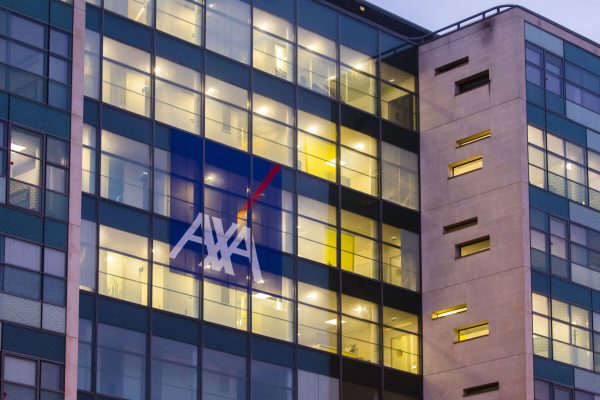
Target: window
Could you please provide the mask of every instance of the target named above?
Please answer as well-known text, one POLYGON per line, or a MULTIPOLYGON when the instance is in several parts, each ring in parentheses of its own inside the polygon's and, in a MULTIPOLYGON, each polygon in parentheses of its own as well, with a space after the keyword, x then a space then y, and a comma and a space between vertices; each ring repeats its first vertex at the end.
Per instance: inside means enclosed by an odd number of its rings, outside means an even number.
POLYGON ((382 148, 382 198, 389 201, 414 210, 419 210, 419 155, 385 142, 381 142, 382 148))
POLYGON ((463 397, 468 397, 485 393, 498 390, 500 389, 499 382, 493 382, 495 383, 490 383, 473 387, 463 389, 463 397))
POLYGON ((449 308, 438 310, 432 313, 432 319, 436 319, 450 316, 459 313, 466 312, 467 310, 467 306, 468 305, 464 304, 462 305, 454 306, 449 308))
POLYGON ((197 354, 197 346, 164 338, 153 336, 151 345, 152 349, 152 363, 151 367, 152 375, 152 385, 151 390, 153 399, 168 400, 172 399, 193 400, 197 398, 197 369, 198 365, 197 354))
POLYGON ((469 91, 489 84, 490 81, 489 76, 489 71, 484 71, 479 73, 463 79, 456 82, 456 95, 464 93, 469 91))
POLYGON ((156 76, 155 87, 156 94, 155 101, 155 119, 165 123, 195 134, 200 134, 201 110, 201 97, 200 92, 201 88, 200 77, 200 73, 191 69, 172 62, 160 57, 156 57, 154 72, 156 76))
POLYGON ((456 141, 456 147, 462 147, 476 142, 487 138, 491 137, 492 134, 491 130, 486 130, 469 136, 465 138, 460 139, 456 141))
POLYGON ((383 351, 384 365, 391 368, 396 369, 415 374, 420 373, 420 351, 419 322, 418 316, 399 310, 390 307, 384 306, 383 315, 383 351))
POLYGON ((97 32, 87 29, 85 30, 85 45, 84 68, 84 95, 95 99, 99 99, 100 69, 100 36, 97 32))
POLYGON ((183 40, 190 42, 196 45, 202 45, 202 26, 203 12, 202 1, 188 0, 156 0, 157 15, 156 24, 156 28, 161 31, 168 33, 183 40))
POLYGON ((381 116, 385 119, 407 129, 415 130, 417 117, 416 106, 416 96, 409 92, 392 84, 385 83, 382 81, 380 85, 381 97, 380 108, 381 106, 381 116))
POLYGON ((78 370, 77 377, 78 381, 77 385, 77 389, 87 391, 92 391, 93 358, 92 359, 93 347, 92 339, 93 337, 93 325, 92 321, 81 318, 79 320, 79 328, 78 333, 79 337, 78 348, 78 370))
POLYGON ((369 218, 342 209, 341 222, 341 267, 345 270, 368 277, 378 279, 380 274, 379 267, 379 257, 378 228, 377 222, 369 218))
POLYGON ((69 150, 70 152, 69 143, 49 136, 48 135, 46 145, 46 180, 45 184, 46 188, 45 197, 45 211, 46 215, 57 219, 68 220, 68 182, 69 150))
POLYGON ((246 291, 240 288, 222 283, 214 282, 204 279, 204 320, 237 329, 247 330, 247 318, 248 296, 246 291))
POLYGON ((382 234, 383 244, 383 281, 398 286, 415 291, 420 289, 420 243, 418 234, 387 224, 383 224, 382 234))
POLYGON ((169 266, 170 262, 169 255, 169 244, 154 240, 152 253, 154 262, 152 272, 152 307, 164 310, 194 318, 198 318, 200 311, 200 291, 202 282, 196 274, 186 272, 177 268, 169 266))
POLYGON ((111 200, 147 210, 149 206, 150 186, 150 160, 149 145, 103 130, 102 132, 101 153, 100 195, 111 200))
POLYGON ((252 296, 252 332, 286 341, 293 341, 294 323, 294 302, 261 292, 253 291, 252 296))
POLYGON ((366 300, 346 295, 342 295, 342 312, 344 315, 341 320, 342 336, 342 355, 348 357, 370 362, 375 363, 379 362, 379 352, 378 321, 378 308, 376 304, 366 300))
POLYGON ((253 66, 258 69, 286 80, 294 82, 294 53, 295 53, 293 24, 283 19, 259 9, 255 7, 253 10, 254 25, 253 34, 253 66))
MULTIPOLYGON (((299 281, 298 286, 298 343, 312 348, 337 354, 338 328, 337 300, 338 296, 337 292, 318 286, 299 281)), ((322 282, 326 286, 327 282, 322 282)))
POLYGON ((108 296, 144 305, 148 304, 148 238, 101 225, 99 237, 99 293, 108 296))
POLYGON ((478 217, 473 217, 475 218, 471 218, 445 226, 443 228, 443 233, 445 234, 450 233, 464 229, 468 228, 469 227, 477 225, 478 221, 478 217))
POLYGON ((146 398, 145 391, 146 381, 145 377, 146 371, 146 335, 139 332, 103 324, 98 324, 97 335, 96 380, 96 391, 102 394, 134 400, 142 400, 146 398))
POLYGON ((292 400, 293 396, 293 369, 256 360, 252 360, 252 385, 251 400, 260 400, 264 399, 281 400, 292 400))
POLYGON ((9 202, 14 205, 36 211, 41 211, 41 202, 42 192, 41 185, 43 145, 43 136, 18 128, 14 127, 11 129, 10 156, 10 169, 9 202))
POLYGON ((337 232, 336 228, 337 224, 336 210, 334 206, 304 196, 298 195, 298 256, 302 257, 334 267, 337 267, 337 232))
POLYGON ((250 27, 251 13, 250 6, 245 2, 238 0, 222 0, 218 1, 208 1, 207 18, 206 47, 210 50, 243 63, 248 64, 250 60, 250 40, 251 36, 250 27))
POLYGON ((7 146, 6 142, 7 138, 7 132, 5 123, 0 122, 0 204, 4 204, 6 201, 6 185, 7 163, 7 146))
POLYGON ((97 257, 97 228, 95 223, 82 218, 81 222, 80 245, 80 280, 79 287, 84 290, 93 291, 96 287, 97 257))
POLYGON ((91 194, 96 194, 96 186, 97 142, 96 143, 97 133, 96 128, 88 124, 84 124, 82 142, 83 145, 82 150, 82 191, 91 194))
POLYGON ((247 360, 243 357, 206 348, 203 351, 202 394, 202 398, 211 399, 246 400, 247 396, 247 360))
POLYGON ((469 61, 469 57, 467 56, 443 65, 435 69, 435 74, 438 75, 467 64, 469 61))
POLYGON ((253 127, 252 145, 254 154, 274 161, 280 164, 292 167, 294 166, 294 113, 291 107, 268 98, 257 94, 253 94, 253 115, 252 119, 253 127))
POLYGON ((471 172, 478 170, 483 168, 483 157, 480 155, 463 160, 453 163, 448 165, 449 169, 449 178, 455 177, 471 172))
POLYGON ((302 370, 298 370, 298 400, 313 400, 318 399, 339 400, 339 380, 336 378, 302 370))
POLYGON ((455 329, 456 335, 456 341, 461 342, 489 335, 490 331, 489 330, 489 322, 484 322, 476 324, 467 326, 455 329))
MULTIPOLYGON (((367 49, 362 49, 358 50, 344 45, 340 45, 340 97, 342 101, 350 105, 372 114, 376 113, 376 99, 377 91, 375 75, 376 75, 376 58, 372 54, 366 54, 367 49)), ((354 41, 347 37, 346 42, 352 42, 354 45, 354 41)), ((342 18, 341 23, 346 20, 342 18)), ((344 35, 340 38, 344 39, 344 35)))
POLYGON ((104 8, 108 10, 140 23, 147 25, 152 25, 153 17, 153 1, 127 0, 104 0, 104 8))
POLYGON ((63 379, 63 366, 61 365, 42 361, 6 355, 3 359, 3 393, 5 398, 35 399, 37 394, 38 390, 42 398, 62 398, 64 389, 63 379))
POLYGON ((206 75, 206 99, 205 136, 208 138, 238 149, 246 152, 248 148, 248 91, 212 77, 206 75))
POLYGON ((377 159, 378 153, 377 146, 377 142, 375 138, 346 127, 342 127, 341 134, 341 153, 340 157, 341 175, 341 184, 356 190, 375 196, 379 194, 379 175, 377 159))
POLYGON ((104 36, 103 43, 102 93, 102 101, 112 105, 147 117, 151 117, 151 105, 152 93, 150 73, 150 54, 134 47, 129 46, 104 36))
POLYGON ((490 243, 490 239, 489 235, 484 237, 480 238, 456 245, 457 255, 456 253, 457 258, 460 258, 479 253, 485 251, 489 250, 491 246, 490 243))
POLYGON ((298 51, 298 84, 316 92, 333 98, 337 97, 337 72, 336 64, 337 54, 336 43, 333 41, 306 29, 298 27, 298 42, 299 46, 298 51))
POLYGON ((313 114, 298 110, 298 141, 297 166, 298 170, 308 173, 336 183, 337 155, 337 148, 336 144, 337 138, 336 124, 330 121, 313 114))

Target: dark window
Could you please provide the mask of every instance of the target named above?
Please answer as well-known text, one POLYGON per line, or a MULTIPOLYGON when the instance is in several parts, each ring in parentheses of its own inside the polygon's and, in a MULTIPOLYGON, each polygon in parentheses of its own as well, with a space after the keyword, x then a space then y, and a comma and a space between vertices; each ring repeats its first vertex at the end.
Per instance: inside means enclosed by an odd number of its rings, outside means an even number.
POLYGON ((487 70, 468 77, 456 82, 456 93, 457 95, 477 88, 489 84, 490 81, 489 76, 489 71, 487 70))
POLYGON ((473 217, 475 218, 472 218, 455 223, 445 226, 444 225, 443 231, 444 233, 448 233, 460 230, 472 226, 477 225, 478 221, 478 217, 473 217))
POLYGON ((45 43, 44 26, 20 17, 11 14, 10 23, 10 30, 9 35, 15 39, 38 47, 43 48, 45 43))
POLYGON ((539 380, 535 380, 535 390, 534 399, 537 400, 549 400, 551 399, 550 394, 551 394, 550 389, 550 383, 548 382, 543 381, 539 380))
POLYGON ((459 59, 443 65, 435 69, 435 74, 438 75, 451 70, 467 64, 469 61, 469 57, 466 57, 459 59))
POLYGON ((499 390, 499 382, 493 382, 495 383, 490 383, 478 386, 463 389, 463 397, 467 397, 476 395, 493 391, 499 390))

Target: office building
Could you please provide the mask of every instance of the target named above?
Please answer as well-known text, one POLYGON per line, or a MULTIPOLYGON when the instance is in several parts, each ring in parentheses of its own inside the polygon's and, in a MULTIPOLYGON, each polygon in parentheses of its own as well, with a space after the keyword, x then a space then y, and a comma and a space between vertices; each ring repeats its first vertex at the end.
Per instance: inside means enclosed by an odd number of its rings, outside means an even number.
POLYGON ((597 44, 522 8, 503 7, 435 33, 369 4, 352 0, 0 0, 0 388, 5 399, 301 399, 452 399, 474 396, 489 399, 593 399, 600 396, 600 271, 597 260, 600 223, 600 166, 600 49, 597 44))

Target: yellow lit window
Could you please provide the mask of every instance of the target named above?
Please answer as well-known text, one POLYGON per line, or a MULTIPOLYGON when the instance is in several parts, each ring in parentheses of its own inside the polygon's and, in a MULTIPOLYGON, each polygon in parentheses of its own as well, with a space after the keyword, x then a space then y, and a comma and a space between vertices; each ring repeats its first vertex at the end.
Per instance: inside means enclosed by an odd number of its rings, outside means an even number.
POLYGON ((472 157, 467 159, 456 162, 448 165, 450 177, 454 177, 462 175, 482 168, 483 166, 483 158, 480 154, 479 156, 472 157))
POLYGON ((467 310, 467 305, 465 304, 461 304, 463 305, 459 305, 452 307, 436 311, 432 313, 432 319, 436 319, 445 317, 453 315, 459 313, 466 312, 467 310))
POLYGON ((460 342, 480 337, 489 335, 490 332, 489 327, 489 322, 480 323, 459 328, 455 329, 457 342, 460 342))
POLYGON ((482 252, 490 249, 490 240, 489 236, 480 238, 471 241, 456 245, 457 253, 457 257, 459 258, 482 252))
POLYGON ((252 296, 252 314, 253 318, 252 331, 259 334, 275 338, 280 340, 289 341, 293 341, 294 311, 293 302, 261 292, 253 291, 252 296))
MULTIPOLYGON (((331 312, 306 305, 300 303, 298 306, 298 344, 306 346, 323 351, 333 353, 337 353, 338 333, 337 335, 338 318, 337 314, 331 312)), ((343 325, 346 321, 342 320, 343 325)))
POLYGON ((477 133, 456 141, 456 147, 460 147, 465 146, 484 139, 491 137, 492 133, 490 129, 477 133))
POLYGON ((204 280, 204 320, 237 329, 247 330, 247 308, 248 302, 247 293, 240 288, 230 287, 204 280))

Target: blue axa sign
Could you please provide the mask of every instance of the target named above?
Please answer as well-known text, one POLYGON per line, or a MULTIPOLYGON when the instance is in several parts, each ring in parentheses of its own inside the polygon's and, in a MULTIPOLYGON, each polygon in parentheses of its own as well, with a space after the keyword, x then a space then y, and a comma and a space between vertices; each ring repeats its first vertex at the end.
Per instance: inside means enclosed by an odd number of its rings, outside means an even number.
POLYGON ((251 257, 252 254, 257 255, 256 250, 255 243, 249 228, 245 226, 239 227, 237 223, 232 223, 225 232, 222 220, 217 217, 199 213, 193 222, 170 252, 170 258, 175 260, 185 245, 191 242, 206 246, 206 256, 203 262, 204 266, 216 272, 223 272, 228 275, 235 277, 233 266, 231 259, 232 255, 237 255, 241 257, 246 258, 251 266, 253 280, 258 283, 263 282, 258 256, 251 257), (201 236, 197 234, 199 231, 203 232, 201 236))

